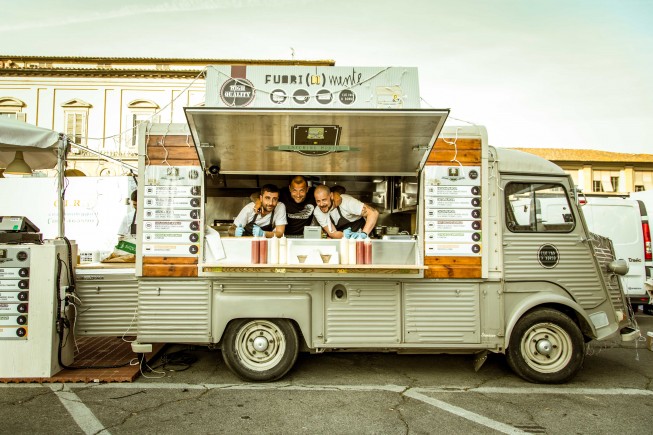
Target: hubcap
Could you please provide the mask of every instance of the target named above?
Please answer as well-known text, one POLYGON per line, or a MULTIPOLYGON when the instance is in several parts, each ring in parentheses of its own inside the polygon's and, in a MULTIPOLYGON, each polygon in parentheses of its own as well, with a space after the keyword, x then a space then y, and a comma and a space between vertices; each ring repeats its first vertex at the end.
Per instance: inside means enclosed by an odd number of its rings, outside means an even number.
POLYGON ((540 373, 555 373, 565 368, 571 360, 573 352, 573 345, 572 340, 568 333, 558 325, 553 323, 539 323, 534 325, 526 331, 522 338, 520 346, 520 350, 524 360, 528 366, 540 373))
POLYGON ((261 372, 272 369, 280 363, 286 352, 286 339, 282 331, 278 328, 276 324, 268 320, 255 320, 247 323, 239 329, 235 339, 235 349, 241 363, 250 370, 261 372))

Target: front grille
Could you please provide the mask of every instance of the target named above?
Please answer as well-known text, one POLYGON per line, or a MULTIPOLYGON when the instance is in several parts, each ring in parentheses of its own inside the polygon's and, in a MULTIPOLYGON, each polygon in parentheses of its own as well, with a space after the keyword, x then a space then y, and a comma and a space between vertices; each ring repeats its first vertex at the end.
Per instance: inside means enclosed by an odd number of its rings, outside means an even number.
POLYGON ((625 297, 621 281, 618 275, 614 274, 608 270, 608 264, 615 259, 615 254, 612 242, 609 238, 594 233, 590 233, 595 255, 599 263, 605 284, 609 291, 611 300, 615 309, 620 309, 627 313, 626 306, 625 297))

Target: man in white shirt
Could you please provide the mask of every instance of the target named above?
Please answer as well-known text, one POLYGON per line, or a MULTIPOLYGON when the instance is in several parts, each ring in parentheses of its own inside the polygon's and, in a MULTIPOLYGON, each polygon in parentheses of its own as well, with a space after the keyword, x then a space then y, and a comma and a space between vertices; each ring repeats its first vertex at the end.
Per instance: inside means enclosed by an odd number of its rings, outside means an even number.
POLYGON ((329 237, 334 239, 347 238, 367 238, 375 226, 379 215, 378 211, 372 207, 346 194, 341 194, 342 202, 337 208, 333 201, 333 194, 328 186, 324 185, 318 185, 315 189, 315 196, 317 207, 314 214, 317 221, 329 237))
POLYGON ((259 237, 264 236, 267 238, 275 237, 281 237, 284 233, 287 224, 286 209, 284 204, 279 202, 279 191, 278 187, 272 184, 267 184, 262 186, 259 198, 261 202, 260 210, 256 211, 253 203, 246 205, 241 211, 234 221, 234 225, 236 225, 235 234, 237 237, 242 236, 255 236, 259 237))

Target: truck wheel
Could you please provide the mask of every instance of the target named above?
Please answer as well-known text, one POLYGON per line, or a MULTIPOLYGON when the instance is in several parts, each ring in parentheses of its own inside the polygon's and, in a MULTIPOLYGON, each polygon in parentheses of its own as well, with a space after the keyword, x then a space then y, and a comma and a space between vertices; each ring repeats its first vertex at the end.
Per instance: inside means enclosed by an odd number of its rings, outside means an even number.
POLYGON ((222 347, 222 355, 227 366, 237 375, 244 380, 251 381, 271 381, 279 379, 287 373, 295 363, 298 353, 298 334, 290 321, 283 319, 261 319, 255 320, 241 319, 230 322, 226 330, 222 347))
POLYGON ((580 369, 584 360, 584 343, 583 336, 577 324, 572 321, 568 316, 554 309, 539 309, 527 314, 518 321, 512 333, 506 353, 508 363, 514 372, 527 381, 535 383, 563 383, 573 378, 580 369))

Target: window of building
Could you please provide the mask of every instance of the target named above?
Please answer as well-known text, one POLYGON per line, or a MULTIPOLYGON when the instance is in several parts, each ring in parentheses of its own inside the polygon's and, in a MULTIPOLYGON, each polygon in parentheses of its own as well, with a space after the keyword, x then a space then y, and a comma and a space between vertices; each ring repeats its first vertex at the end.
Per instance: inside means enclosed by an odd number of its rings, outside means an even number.
POLYGON ((504 190, 505 199, 506 225, 511 232, 569 232, 573 230, 575 225, 574 215, 566 192, 563 186, 558 184, 522 183, 509 183, 504 190))
POLYGON ((155 123, 159 122, 160 117, 156 114, 159 109, 158 104, 147 100, 136 100, 131 102, 128 106, 130 112, 128 122, 131 129, 131 133, 128 137, 130 138, 128 144, 132 148, 136 147, 138 136, 138 127, 141 123, 149 121, 150 122, 155 123))
POLYGON ((646 190, 644 186, 642 185, 635 185, 634 190, 636 192, 644 191, 646 190))
POLYGON ((619 171, 593 170, 593 192, 620 192, 620 183, 621 175, 619 171))
POLYGON ((653 190, 653 171, 635 171, 634 177, 635 191, 639 191, 636 189, 639 187, 643 190, 653 190))
POLYGON ((21 110, 26 106, 24 102, 18 99, 10 97, 0 97, 0 116, 26 122, 26 113, 21 110))
POLYGON ((64 113, 64 131, 71 141, 77 144, 86 146, 87 142, 88 117, 91 106, 90 104, 78 99, 74 99, 62 104, 62 106, 64 113))

